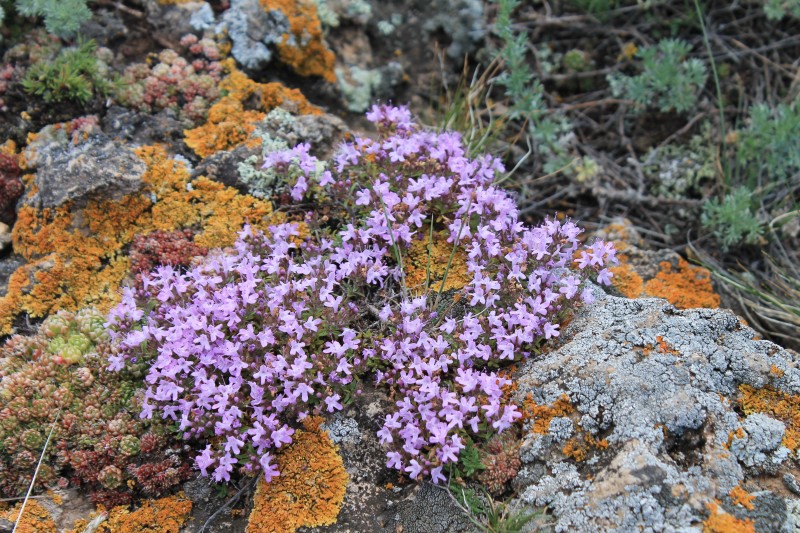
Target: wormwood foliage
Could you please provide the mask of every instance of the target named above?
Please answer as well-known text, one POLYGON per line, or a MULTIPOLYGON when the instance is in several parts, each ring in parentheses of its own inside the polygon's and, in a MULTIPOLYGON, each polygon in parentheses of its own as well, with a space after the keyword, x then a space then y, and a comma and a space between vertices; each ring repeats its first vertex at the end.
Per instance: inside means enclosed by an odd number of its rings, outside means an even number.
POLYGON ((590 273, 608 285, 611 274, 605 266, 616 261, 613 245, 599 241, 587 247, 579 242, 580 229, 570 221, 547 220, 534 228, 522 224, 511 196, 492 184, 503 165, 492 156, 469 158, 458 134, 424 132, 413 123, 407 109, 376 105, 366 117, 378 126, 378 140, 360 137, 344 144, 327 165, 308 154, 308 144, 268 154, 264 164, 286 176, 296 206, 317 206, 303 216, 304 222, 272 226, 266 235, 245 226, 231 253, 210 254, 206 262, 185 272, 165 265, 143 279, 141 291, 127 290, 108 322, 120 352, 109 358, 111 370, 120 370, 137 361, 150 364, 142 416, 170 418, 186 438, 203 439, 208 444, 195 460, 200 471, 218 481, 227 481, 236 468, 246 472, 261 470, 268 482, 279 474, 273 453, 292 442, 296 426, 308 416, 340 411, 367 379, 393 392, 394 404, 377 435, 387 449, 387 466, 416 479, 427 478, 438 484, 446 480, 442 469, 457 462, 468 441, 485 439, 510 427, 521 415, 516 406, 503 402, 503 388, 511 383, 496 371, 499 367, 534 355, 543 340, 558 336, 560 321, 572 306, 592 298, 584 284, 590 273), (407 289, 403 265, 412 244, 440 233, 452 249, 443 280, 426 280, 424 293, 412 298, 407 289), (463 255, 467 284, 445 296, 443 290, 456 254, 463 255))
MULTIPOLYGON (((87 6, 87 0, 16 0, 15 6, 18 13, 27 17, 42 17, 48 32, 63 38, 71 37, 76 33, 82 23, 88 20, 91 16, 91 12, 87 6)), ((0 8, 0 23, 2 23, 5 15, 2 5, 0 8)))
POLYGON ((612 94, 616 97, 621 97, 632 100, 642 107, 654 105, 664 112, 674 110, 680 112, 689 111, 694 106, 698 94, 705 82, 707 74, 705 65, 697 58, 687 58, 692 46, 680 39, 664 39, 654 46, 643 47, 636 53, 641 62, 642 73, 636 76, 628 76, 620 74, 608 75, 608 80, 612 94))

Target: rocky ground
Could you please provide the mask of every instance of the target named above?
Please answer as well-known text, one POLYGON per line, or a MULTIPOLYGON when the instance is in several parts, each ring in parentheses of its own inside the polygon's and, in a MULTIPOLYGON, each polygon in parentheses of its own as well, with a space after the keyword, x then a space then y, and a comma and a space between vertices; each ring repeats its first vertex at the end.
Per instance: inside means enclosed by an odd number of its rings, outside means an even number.
MULTIPOLYGON (((459 83, 499 66, 490 62, 501 38, 493 29, 499 5, 478 0, 237 0, 213 2, 134 0, 93 2, 91 19, 80 28, 91 64, 83 74, 63 72, 60 82, 34 94, 22 81, 38 62, 55 62, 74 40, 50 36, 32 19, 10 11, 2 28, 0 75, 0 332, 5 339, 0 358, 0 531, 14 531, 25 489, 41 455, 43 466, 16 531, 132 532, 333 531, 349 532, 572 531, 800 531, 800 379, 797 322, 781 308, 766 311, 728 290, 708 270, 687 261, 706 254, 729 266, 738 252, 722 252, 709 234, 703 234, 693 254, 684 236, 700 229, 698 209, 712 188, 711 180, 694 182, 692 192, 666 194, 644 178, 638 156, 664 171, 651 148, 698 133, 700 121, 671 112, 624 118, 618 110, 601 126, 602 109, 614 98, 591 99, 582 84, 607 67, 599 58, 608 43, 602 40, 589 66, 547 71, 551 111, 577 111, 581 126, 561 137, 579 171, 548 174, 544 145, 528 160, 499 85, 485 98, 498 104, 488 113, 457 90, 459 83), (505 403, 518 406, 523 416, 505 432, 475 443, 473 459, 462 459, 443 485, 413 480, 386 468, 386 453, 377 436, 397 391, 366 382, 339 413, 298 425, 293 442, 277 459, 282 474, 270 483, 244 474, 220 485, 198 475, 193 459, 202 444, 181 440, 171 424, 138 420, 146 365, 133 364, 120 374, 105 371, 115 349, 103 323, 125 287, 142 288, 144 276, 162 263, 190 269, 216 250, 232 246, 245 222, 260 230, 284 222, 307 223, 313 207, 299 203, 295 183, 261 166, 269 154, 304 143, 323 161, 354 135, 377 136, 364 114, 375 101, 407 103, 423 125, 484 132, 493 127, 491 112, 507 118, 482 148, 505 156, 507 167, 520 166, 508 184, 527 224, 555 212, 578 218, 592 236, 614 242, 619 256, 610 287, 589 286, 595 300, 562 319, 561 335, 537 346, 536 356, 499 369, 514 382, 503 390, 505 403), (471 112, 472 130, 446 109, 471 112), (589 156, 606 171, 590 172, 589 156)), ((589 50, 583 38, 604 25, 595 15, 564 15, 563 6, 544 3, 517 13, 533 39, 552 36, 551 52, 562 55, 564 46, 589 50)), ((424 280, 465 260, 447 247, 421 267, 409 251, 404 276, 416 268, 424 280)), ((767 269, 758 248, 775 250, 766 236, 739 249, 741 262, 767 269)), ((670 161, 698 175, 709 169, 682 155, 670 161)), ((798 236, 788 224, 783 243, 794 258, 798 236)), ((322 214, 332 227, 343 212, 327 206, 322 214)), ((788 36, 781 50, 792 54, 800 45, 788 36)), ((783 21, 774 30, 788 35, 797 24, 783 21)), ((634 8, 614 4, 614 17, 634 8)), ((538 48, 536 61, 551 60, 538 48)), ((466 282, 445 291, 452 297, 466 282)))

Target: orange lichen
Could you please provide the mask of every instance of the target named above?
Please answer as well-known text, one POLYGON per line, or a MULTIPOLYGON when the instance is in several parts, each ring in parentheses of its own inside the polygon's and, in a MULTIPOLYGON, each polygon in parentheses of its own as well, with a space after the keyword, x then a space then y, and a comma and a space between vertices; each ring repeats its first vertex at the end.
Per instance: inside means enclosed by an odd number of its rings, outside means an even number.
POLYGON ((170 231, 187 228, 196 230, 195 243, 206 248, 231 246, 244 223, 249 222, 256 228, 265 229, 270 224, 284 221, 283 215, 274 214, 270 204, 203 177, 192 179, 185 165, 169 158, 163 148, 143 147, 136 152, 147 164, 147 170, 142 178, 147 194, 133 194, 116 201, 91 200, 83 210, 73 213, 70 205, 40 210, 27 206, 21 207, 12 234, 14 250, 29 261, 10 276, 6 297, 0 298, 0 334, 10 334, 14 317, 22 311, 39 318, 60 309, 73 310, 90 306, 106 311, 118 301, 120 284, 130 271, 129 260, 124 254, 124 248, 138 234, 145 234, 157 230, 170 231))
POLYGON ((642 278, 629 264, 624 263, 609 269, 613 275, 611 279, 614 287, 624 296, 628 298, 636 298, 642 295, 644 288, 644 282, 642 278))
POLYGON ((570 403, 569 398, 565 393, 560 398, 550 406, 539 405, 534 402, 530 393, 523 402, 522 422, 532 420, 531 432, 539 434, 548 434, 550 422, 554 418, 567 416, 574 411, 574 406, 570 403))
POLYGON ((662 336, 657 336, 656 339, 659 352, 665 354, 680 355, 680 352, 670 347, 666 341, 662 336))
POLYGON ((207 122, 202 126, 184 131, 186 144, 198 155, 204 158, 219 151, 230 150, 240 145, 247 143, 254 146, 258 146, 258 138, 251 138, 251 134, 255 129, 257 123, 265 118, 265 113, 245 110, 241 102, 226 96, 210 108, 207 122))
POLYGON ((566 456, 571 458, 577 462, 582 462, 586 457, 588 453, 592 448, 599 449, 606 449, 609 445, 607 439, 598 440, 592 435, 588 433, 581 438, 577 437, 569 439, 562 450, 562 453, 566 456))
POLYGON ((305 429, 296 431, 293 437, 293 443, 275 457, 280 474, 269 483, 260 478, 255 494, 253 510, 250 516, 247 529, 248 533, 290 533, 301 527, 315 527, 334 524, 343 503, 348 477, 337 449, 326 432, 320 426, 322 419, 318 417, 308 417, 304 422, 305 429))
POLYGON ((788 394, 768 387, 758 389, 742 383, 739 387, 741 394, 739 402, 744 413, 748 415, 755 413, 765 413, 784 423, 786 428, 782 444, 793 452, 797 450, 800 445, 800 396, 788 394))
POLYGON ((720 306, 720 296, 714 292, 709 271, 703 268, 691 265, 681 257, 676 268, 668 260, 660 263, 660 270, 656 277, 646 283, 644 289, 646 295, 651 296, 665 298, 677 308, 686 309, 702 307, 707 308, 715 308, 720 306))
POLYGON ((129 271, 128 259, 120 255, 121 249, 134 235, 133 223, 150 207, 150 201, 142 196, 130 196, 118 201, 90 201, 80 216, 72 216, 69 205, 53 209, 37 210, 27 205, 19 209, 17 222, 12 231, 14 250, 29 261, 11 275, 6 296, 0 300, 0 328, 5 333, 10 333, 10 320, 21 310, 35 317, 42 317, 58 309, 75 309, 91 306, 106 310, 116 302, 119 285, 129 271))
POLYGON ((17 145, 13 140, 9 139, 4 142, 4 143, 0 144, 0 154, 8 156, 15 156, 17 153, 17 145))
POLYGON ((330 82, 336 82, 336 77, 333 70, 335 60, 335 56, 324 43, 321 23, 318 16, 316 4, 313 0, 260 0, 261 6, 266 10, 278 10, 286 16, 289 22, 289 33, 284 34, 277 48, 280 60, 302 76, 319 76, 330 82))
POLYGON ((660 269, 656 276, 646 282, 631 264, 627 263, 625 256, 620 256, 622 264, 610 268, 613 275, 612 284, 622 295, 628 298, 647 297, 657 297, 664 298, 680 309, 685 309, 701 307, 710 308, 720 307, 720 296, 714 292, 709 271, 703 268, 691 265, 683 258, 679 258, 675 267, 671 261, 662 261, 659 265, 660 269))
POLYGON ((308 102, 299 90, 287 88, 278 82, 264 83, 255 82, 237 69, 233 60, 229 58, 222 62, 229 74, 220 83, 220 89, 227 94, 210 108, 207 122, 201 126, 184 131, 186 144, 200 157, 207 157, 219 151, 231 150, 243 144, 256 147, 261 141, 259 137, 252 135, 258 122, 262 121, 268 112, 277 107, 281 107, 291 112, 299 114, 320 114, 321 110, 308 102), (258 104, 256 109, 245 109, 245 102, 253 106, 253 99, 258 104))
POLYGON ((785 372, 781 369, 775 365, 773 363, 770 370, 770 374, 778 378, 783 377, 783 376, 785 372))
POLYGON ((136 233, 145 233, 144 229, 170 231, 186 228, 199 228, 194 239, 195 244, 208 248, 232 246, 238 232, 247 221, 258 229, 266 229, 267 225, 283 221, 282 215, 274 214, 270 203, 247 195, 241 195, 234 189, 201 176, 192 181, 189 170, 181 163, 169 158, 163 149, 156 147, 143 147, 135 152, 148 164, 148 170, 143 177, 143 181, 158 199, 152 208, 138 225, 143 228, 136 233))
POLYGON ((181 492, 175 495, 155 500, 146 500, 138 509, 131 511, 125 506, 114 507, 109 513, 107 521, 103 523, 103 528, 116 533, 142 533, 156 531, 163 533, 178 533, 189 517, 192 507, 192 502, 181 492))
POLYGON ((290 89, 277 82, 259 83, 251 79, 236 67, 235 62, 229 58, 222 62, 225 68, 229 73, 220 83, 219 87, 229 97, 242 102, 258 102, 257 111, 268 112, 275 108, 280 107, 292 113, 317 115, 322 114, 322 110, 309 102, 298 89, 290 89))
POLYGON ((729 495, 734 505, 739 505, 749 510, 754 510, 754 506, 752 502, 755 500, 755 496, 751 494, 744 489, 740 486, 737 486, 730 491, 729 495))
POLYGON ((453 244, 447 242, 445 233, 435 233, 431 243, 430 239, 415 240, 411 245, 404 259, 405 279, 406 287, 416 295, 423 294, 426 289, 436 292, 462 288, 470 282, 471 276, 467 269, 466 262, 466 255, 461 248, 453 255, 453 244), (446 269, 452 253, 453 259, 449 269, 446 269), (444 280, 444 288, 442 289, 442 280, 444 280))
POLYGON ((726 449, 730 449, 734 439, 740 439, 744 438, 745 434, 744 429, 740 427, 735 431, 730 431, 727 442, 724 446, 726 449))
MULTIPOLYGON (((28 500, 25 505, 22 517, 14 531, 20 533, 56 533, 56 526, 49 512, 40 504, 34 500, 28 500)), ((6 520, 13 524, 17 521, 22 504, 21 502, 5 512, 0 512, 0 520, 6 520)))
POLYGON ((703 533, 755 533, 754 522, 748 519, 738 519, 722 510, 718 501, 706 503, 709 513, 709 517, 703 523, 703 533))

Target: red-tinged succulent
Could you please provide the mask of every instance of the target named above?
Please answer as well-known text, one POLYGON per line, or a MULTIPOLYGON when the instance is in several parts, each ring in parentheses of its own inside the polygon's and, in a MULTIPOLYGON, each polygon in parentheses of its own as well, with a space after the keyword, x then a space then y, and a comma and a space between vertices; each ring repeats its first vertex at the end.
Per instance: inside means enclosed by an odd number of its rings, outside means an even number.
POLYGON ((106 505, 128 503, 136 492, 136 478, 128 468, 149 465, 150 478, 149 495, 157 495, 187 478, 190 468, 179 449, 167 454, 169 441, 164 425, 138 419, 140 376, 107 372, 105 366, 111 349, 101 314, 91 309, 75 313, 60 312, 44 321, 35 336, 12 336, 0 350, 0 475, 0 495, 19 498, 27 489, 40 456, 42 460, 35 488, 80 486, 90 490, 93 501, 106 505), (52 428, 52 435, 46 451, 42 451, 52 428))
POLYGON ((193 243, 194 234, 190 229, 179 231, 167 231, 157 230, 146 235, 139 235, 135 237, 130 249, 131 269, 135 277, 136 288, 142 288, 142 277, 159 265, 171 265, 177 267, 188 267, 194 257, 205 256, 209 250, 193 243))
POLYGON ((154 113, 163 109, 174 109, 187 127, 192 127, 205 120, 209 108, 220 96, 218 85, 223 73, 220 50, 214 41, 206 38, 199 40, 193 35, 187 35, 180 41, 187 58, 170 49, 165 49, 157 55, 158 62, 152 66, 142 63, 129 66, 122 75, 122 87, 115 96, 123 105, 149 113, 154 113))
POLYGON ((20 178, 22 172, 17 162, 15 157, 0 153, 0 221, 10 225, 16 217, 15 212, 15 208, 17 200, 22 194, 24 190, 24 186, 20 178))

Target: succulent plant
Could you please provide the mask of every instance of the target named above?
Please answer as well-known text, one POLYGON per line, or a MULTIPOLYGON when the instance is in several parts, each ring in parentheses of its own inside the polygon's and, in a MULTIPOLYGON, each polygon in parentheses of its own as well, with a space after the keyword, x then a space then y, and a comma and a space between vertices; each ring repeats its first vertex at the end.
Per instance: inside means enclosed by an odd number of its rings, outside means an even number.
POLYGON ((87 309, 76 313, 60 312, 44 321, 34 336, 13 335, 0 350, 0 459, 0 494, 11 498, 24 495, 41 455, 43 458, 35 488, 81 486, 91 490, 93 501, 107 505, 128 503, 137 490, 156 496, 188 477, 190 470, 181 449, 171 450, 168 435, 160 421, 141 421, 136 416, 140 402, 141 375, 134 372, 112 373, 106 371, 107 358, 111 352, 103 316, 95 310, 87 309), (52 427, 52 435, 44 454, 43 450, 52 427), (146 474, 147 484, 138 481, 146 474))

